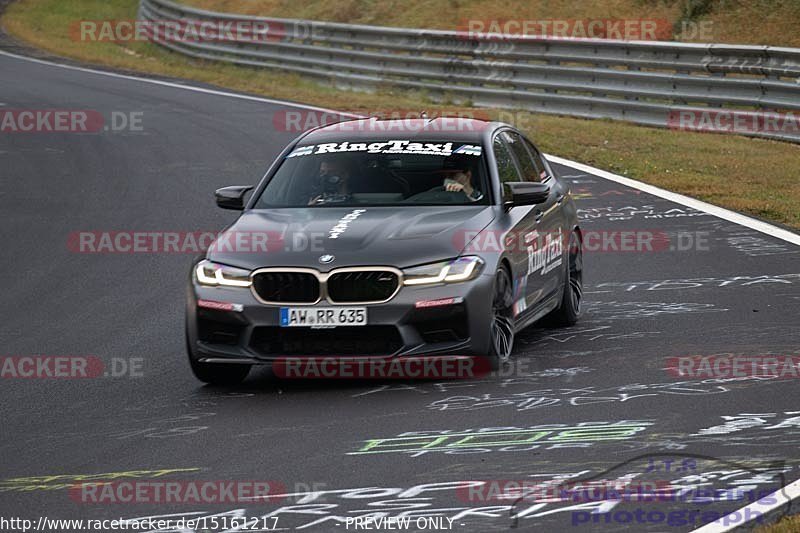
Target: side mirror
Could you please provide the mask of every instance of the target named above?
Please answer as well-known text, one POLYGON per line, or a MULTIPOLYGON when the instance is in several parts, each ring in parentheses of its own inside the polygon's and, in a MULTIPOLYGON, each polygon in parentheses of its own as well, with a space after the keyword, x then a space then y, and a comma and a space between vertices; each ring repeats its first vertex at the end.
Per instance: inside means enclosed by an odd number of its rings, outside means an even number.
POLYGON ((504 185, 510 189, 512 199, 510 202, 506 202, 505 206, 507 210, 515 206, 533 205, 546 202, 549 196, 550 191, 550 187, 547 183, 527 182, 505 182, 504 185))
POLYGON ((244 198, 247 192, 254 188, 251 186, 230 186, 228 187, 221 188, 215 191, 215 199, 218 206, 224 209, 239 210, 244 210, 244 198))

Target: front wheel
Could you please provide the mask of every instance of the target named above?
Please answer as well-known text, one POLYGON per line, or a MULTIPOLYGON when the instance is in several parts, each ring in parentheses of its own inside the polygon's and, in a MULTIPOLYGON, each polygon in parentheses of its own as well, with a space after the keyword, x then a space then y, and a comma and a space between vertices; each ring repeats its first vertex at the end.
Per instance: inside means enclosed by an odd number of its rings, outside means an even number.
POLYGON ((583 290, 582 283, 582 272, 583 268, 581 240, 577 232, 572 232, 569 243, 567 257, 566 274, 561 305, 547 317, 550 324, 559 327, 564 327, 574 325, 580 316, 583 290))
POLYGON ((512 351, 514 340, 514 328, 512 307, 513 303, 513 288, 508 270, 501 266, 495 275, 492 305, 492 317, 490 329, 490 340, 489 357, 491 370, 499 370, 502 365, 509 360, 512 351))

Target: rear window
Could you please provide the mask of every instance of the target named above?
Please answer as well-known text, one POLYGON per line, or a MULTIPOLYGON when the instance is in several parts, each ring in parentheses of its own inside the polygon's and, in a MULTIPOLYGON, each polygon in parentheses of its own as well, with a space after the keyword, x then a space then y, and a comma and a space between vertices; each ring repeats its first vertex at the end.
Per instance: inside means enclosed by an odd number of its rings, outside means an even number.
POLYGON ((448 141, 415 141, 399 139, 386 141, 345 141, 297 146, 285 159, 264 190, 256 203, 255 208, 300 207, 410 205, 484 205, 489 203, 486 169, 482 147, 478 144, 448 141))

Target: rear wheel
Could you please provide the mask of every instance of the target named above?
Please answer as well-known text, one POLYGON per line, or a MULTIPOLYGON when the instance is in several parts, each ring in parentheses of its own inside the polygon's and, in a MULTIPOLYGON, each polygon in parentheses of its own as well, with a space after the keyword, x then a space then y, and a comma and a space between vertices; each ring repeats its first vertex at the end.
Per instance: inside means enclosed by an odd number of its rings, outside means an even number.
POLYGON ((567 256, 566 274, 561 305, 547 317, 550 324, 561 327, 574 325, 580 316, 583 290, 582 285, 582 273, 583 267, 581 242, 577 232, 573 232, 570 237, 567 256))
POLYGON ((514 328, 512 308, 513 302, 513 288, 508 270, 501 266, 495 275, 492 308, 492 317, 490 333, 490 351, 489 356, 491 370, 498 370, 510 357, 514 341, 514 328))

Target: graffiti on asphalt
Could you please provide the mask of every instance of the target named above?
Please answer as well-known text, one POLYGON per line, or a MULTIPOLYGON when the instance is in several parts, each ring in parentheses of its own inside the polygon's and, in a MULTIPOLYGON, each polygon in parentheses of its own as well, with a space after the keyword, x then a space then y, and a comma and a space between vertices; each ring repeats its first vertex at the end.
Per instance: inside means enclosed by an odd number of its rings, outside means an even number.
MULTIPOLYGON (((441 411, 448 410, 462 410, 471 411, 501 407, 511 408, 517 411, 524 411, 549 407, 593 405, 603 403, 622 403, 639 398, 669 395, 690 396, 699 396, 719 394, 728 392, 732 389, 722 384, 730 381, 724 379, 714 378, 700 381, 688 381, 642 384, 636 383, 602 389, 592 386, 576 388, 542 389, 516 393, 502 394, 485 393, 478 395, 454 396, 432 402, 428 405, 429 409, 441 411)), ((733 378, 735 382, 747 381, 747 378, 733 378)))
POLYGON ((602 324, 600 325, 590 325, 567 328, 560 330, 542 329, 536 328, 520 334, 517 340, 521 346, 535 347, 555 343, 561 344, 580 341, 617 341, 625 339, 641 339, 658 335, 661 331, 637 331, 619 332, 609 325, 602 324))
POLYGON ((748 256, 753 257, 777 255, 790 254, 798 253, 797 247, 790 247, 780 242, 769 240, 751 232, 747 232, 723 237, 728 246, 748 256))
POLYGON ((587 315, 600 320, 607 320, 630 319, 650 318, 662 315, 671 315, 695 313, 723 312, 729 310, 725 308, 717 308, 714 304, 706 303, 649 302, 638 302, 612 301, 606 302, 597 301, 585 303, 585 310, 587 315))
POLYGON ((141 470, 92 474, 44 475, 28 477, 21 477, 9 478, 0 480, 0 493, 7 492, 15 492, 46 491, 67 489, 79 483, 95 483, 110 482, 121 479, 146 478, 159 478, 177 473, 199 472, 201 468, 181 468, 177 469, 141 470))
POLYGON ((724 420, 723 424, 701 429, 693 435, 701 436, 712 435, 725 435, 755 428, 766 430, 796 429, 800 434, 800 411, 785 411, 782 413, 742 413, 737 415, 725 416, 720 416, 724 420))
POLYGON ((776 275, 758 275, 736 276, 716 278, 711 277, 682 279, 673 279, 649 281, 611 282, 600 283, 596 287, 621 288, 627 292, 638 290, 652 291, 659 290, 681 290, 701 288, 727 288, 744 287, 768 284, 776 284, 787 285, 800 282, 800 273, 791 273, 776 275))
POLYGON ((352 397, 361 397, 386 392, 412 391, 422 394, 438 393, 464 388, 472 388, 484 384, 492 384, 504 388, 512 385, 523 384, 532 384, 539 383, 542 379, 563 377, 570 378, 593 371, 590 367, 552 368, 534 371, 525 371, 524 367, 526 360, 518 360, 510 364, 508 370, 502 369, 494 374, 495 379, 483 379, 456 381, 435 382, 422 385, 396 384, 385 384, 363 392, 355 393, 352 397), (515 375, 525 372, 522 376, 505 378, 506 375, 515 375))
POLYGON ((590 222, 594 220, 601 219, 609 221, 624 221, 631 220, 635 218, 654 219, 667 219, 689 217, 708 216, 708 213, 689 208, 674 207, 666 209, 660 209, 653 205, 645 205, 643 206, 623 206, 619 207, 615 206, 584 208, 577 209, 578 218, 585 222, 590 222))
POLYGON ((401 433, 395 437, 368 439, 362 447, 347 455, 357 455, 387 453, 403 453, 415 457, 434 452, 442 452, 448 454, 486 453, 495 451, 508 452, 527 451, 537 449, 549 450, 559 448, 590 447, 596 443, 622 440, 630 438, 643 431, 654 423, 650 420, 625 420, 616 422, 585 422, 571 425, 563 424, 549 424, 523 428, 519 427, 486 428, 463 430, 426 431, 401 433))
MULTIPOLYGON (((631 486, 656 478, 658 490, 663 497, 652 505, 703 506, 719 515, 763 495, 768 495, 786 484, 786 474, 797 469, 780 463, 738 463, 694 454, 657 454, 635 457, 613 467, 564 468, 553 471, 542 468, 531 468, 514 483, 503 480, 485 480, 472 477, 426 483, 413 486, 375 486, 305 490, 272 496, 272 502, 253 498, 253 506, 220 511, 200 510, 129 518, 125 524, 132 527, 144 521, 166 519, 176 522, 181 518, 219 517, 278 518, 282 527, 294 530, 327 530, 353 522, 354 517, 401 519, 410 518, 413 524, 416 517, 446 517, 448 522, 470 530, 486 530, 489 524, 508 527, 508 519, 512 520, 512 527, 562 519, 567 521, 577 512, 607 513, 626 501, 624 497, 614 498, 604 487, 631 486), (587 501, 588 492, 578 489, 600 487, 600 499, 587 501), (568 489, 567 497, 551 489, 561 487, 568 489), (550 490, 541 498, 542 490, 550 490)), ((194 533, 194 529, 176 527, 159 530, 165 533, 194 533)))

